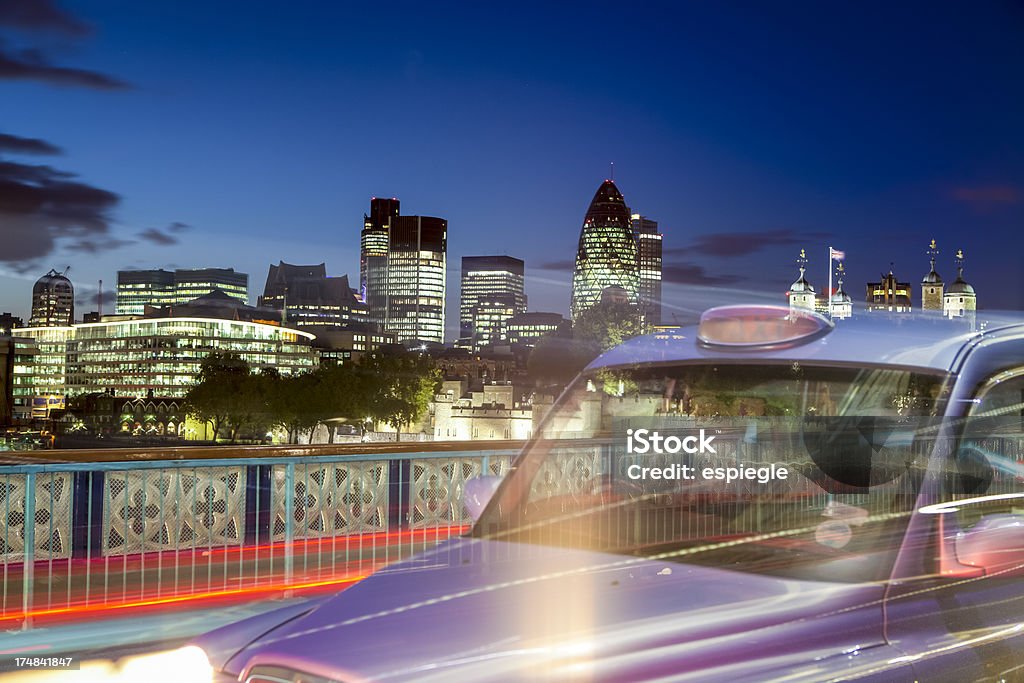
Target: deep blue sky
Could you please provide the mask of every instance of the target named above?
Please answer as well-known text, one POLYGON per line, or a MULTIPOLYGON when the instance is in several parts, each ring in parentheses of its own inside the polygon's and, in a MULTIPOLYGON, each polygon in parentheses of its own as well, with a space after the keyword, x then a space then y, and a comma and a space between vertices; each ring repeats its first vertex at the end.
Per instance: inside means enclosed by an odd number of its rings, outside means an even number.
MULTIPOLYGON (((16 162, 0 179, 38 185, 27 168, 46 164, 112 195, 69 192, 62 177, 47 175, 45 203, 31 206, 0 184, 0 309, 27 314, 31 281, 50 267, 72 265, 71 277, 84 293, 101 277, 111 288, 118 267, 231 266, 250 273, 253 296, 260 291, 271 261, 320 262, 357 280, 359 229, 371 195, 399 196, 404 212, 447 217, 452 276, 463 254, 509 253, 527 260, 530 309, 568 311, 571 262, 586 206, 614 160, 616 181, 632 208, 659 221, 665 236, 668 304, 684 311, 721 301, 764 297, 783 302, 800 246, 811 252, 811 281, 823 287, 827 244, 847 250, 848 292, 861 299, 865 282, 889 267, 916 284, 927 270, 926 242, 939 240, 939 273, 951 281, 955 248, 967 251, 966 277, 977 287, 981 307, 1024 308, 1024 86, 1024 6, 1008 2, 956 3, 443 3, 245 2, 0 0, 0 137, 0 162, 16 162)), ((457 327, 457 277, 450 278, 449 328, 457 327)))

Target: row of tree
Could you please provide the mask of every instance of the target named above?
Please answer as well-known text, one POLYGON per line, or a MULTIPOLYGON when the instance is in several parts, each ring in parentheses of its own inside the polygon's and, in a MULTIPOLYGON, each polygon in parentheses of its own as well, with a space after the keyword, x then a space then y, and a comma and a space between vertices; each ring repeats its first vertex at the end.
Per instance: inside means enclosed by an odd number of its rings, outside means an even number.
POLYGON ((307 373, 283 376, 273 370, 254 371, 242 358, 232 354, 212 354, 203 361, 198 377, 185 396, 188 412, 194 418, 211 426, 213 440, 224 439, 234 442, 241 438, 260 437, 275 427, 286 432, 289 443, 296 443, 300 434, 310 434, 320 425, 326 426, 331 443, 341 425, 355 425, 361 430, 366 421, 387 423, 399 432, 420 418, 426 410, 440 379, 440 374, 429 357, 423 354, 397 351, 380 351, 365 355, 359 362, 322 365, 307 373))

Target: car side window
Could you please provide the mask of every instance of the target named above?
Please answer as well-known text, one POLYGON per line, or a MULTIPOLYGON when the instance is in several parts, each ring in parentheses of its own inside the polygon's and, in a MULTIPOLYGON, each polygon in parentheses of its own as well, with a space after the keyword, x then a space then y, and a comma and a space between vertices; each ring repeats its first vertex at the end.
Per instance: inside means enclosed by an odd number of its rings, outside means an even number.
POLYGON ((1024 367, 996 374, 981 385, 973 398, 972 406, 964 422, 956 452, 945 480, 945 500, 962 503, 955 508, 955 517, 961 530, 969 530, 990 515, 1024 515, 1024 367))

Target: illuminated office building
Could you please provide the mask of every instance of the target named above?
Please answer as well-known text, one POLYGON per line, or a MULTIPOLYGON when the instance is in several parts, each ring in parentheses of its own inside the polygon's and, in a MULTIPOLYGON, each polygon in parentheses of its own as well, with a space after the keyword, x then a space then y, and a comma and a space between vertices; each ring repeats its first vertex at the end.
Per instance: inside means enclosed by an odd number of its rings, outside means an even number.
POLYGON ((638 297, 642 324, 648 328, 661 324, 662 279, 662 267, 663 259, 662 242, 663 236, 658 230, 658 223, 638 214, 632 214, 631 219, 632 232, 637 245, 639 282, 638 297))
POLYGON ((14 416, 17 419, 46 418, 51 407, 63 407, 63 401, 66 394, 66 357, 67 343, 75 327, 69 326, 54 327, 20 328, 13 339, 15 352, 12 388, 14 416))
POLYGON ((393 219, 399 215, 400 201, 396 198, 387 199, 373 197, 371 201, 370 214, 364 214, 364 222, 360 244, 360 273, 359 292, 368 309, 370 320, 383 326, 387 314, 386 285, 390 229, 393 219))
POLYGON ((440 343, 444 342, 447 235, 447 221, 441 218, 421 216, 394 216, 391 221, 386 271, 386 309, 385 330, 394 334, 399 342, 414 340, 440 343))
POLYGON ((462 258, 460 297, 460 338, 468 340, 474 348, 503 340, 501 325, 507 318, 526 311, 527 301, 524 288, 524 261, 508 256, 467 256, 462 258))
POLYGON ((550 335, 557 335, 568 334, 571 325, 560 313, 544 312, 527 312, 512 317, 505 322, 506 341, 510 344, 518 344, 533 347, 542 339, 550 335))
POLYGON ((866 286, 866 298, 868 311, 911 312, 912 306, 911 294, 912 290, 910 282, 900 282, 890 267, 889 273, 883 275, 879 282, 869 282, 866 286))
POLYGON ((347 276, 328 277, 324 263, 313 265, 294 265, 283 262, 270 266, 263 294, 259 299, 259 306, 280 311, 286 324, 303 328, 310 327, 322 328, 343 326, 353 323, 364 323, 368 320, 366 307, 351 287, 347 276))
POLYGON ((598 189, 586 213, 580 234, 574 272, 571 311, 573 320, 600 301, 602 291, 611 286, 622 287, 632 304, 638 301, 639 282, 637 246, 633 235, 629 210, 620 192, 612 180, 605 180, 598 189))
POLYGON ((143 315, 148 307, 163 307, 184 304, 217 290, 243 303, 248 303, 248 275, 229 268, 204 268, 200 269, 178 269, 172 272, 160 269, 118 271, 116 313, 120 315, 143 315))
POLYGON ((41 327, 67 326, 74 322, 74 291, 71 281, 63 274, 51 269, 48 273, 37 280, 33 287, 31 314, 28 326, 41 327))
POLYGON ((16 344, 22 342, 15 365, 15 397, 35 399, 47 396, 67 396, 110 391, 121 396, 182 397, 197 377, 202 361, 212 353, 233 353, 243 359, 255 370, 273 369, 283 375, 305 372, 317 366, 319 356, 311 346, 313 334, 268 323, 196 317, 156 317, 75 325, 61 328, 25 328, 19 330, 16 344))

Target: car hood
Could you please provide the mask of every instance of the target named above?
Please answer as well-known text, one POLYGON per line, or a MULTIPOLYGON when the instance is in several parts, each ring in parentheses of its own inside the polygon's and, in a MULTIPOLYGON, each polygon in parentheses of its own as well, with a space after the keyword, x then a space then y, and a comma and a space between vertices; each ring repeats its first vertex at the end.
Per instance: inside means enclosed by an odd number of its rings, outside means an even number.
POLYGON ((736 637, 747 638, 746 652, 756 645, 779 651, 764 638, 750 639, 750 634, 783 624, 801 624, 794 630, 771 628, 772 640, 781 635, 807 652, 807 640, 822 630, 813 621, 827 615, 844 615, 846 625, 830 622, 827 646, 819 657, 881 643, 880 586, 806 582, 627 556, 464 538, 448 542, 427 553, 383 570, 353 587, 316 605, 311 611, 262 634, 228 662, 227 670, 238 673, 259 664, 280 666, 340 680, 424 680, 536 678, 573 678, 573 667, 592 666, 597 655, 604 661, 670 646, 677 654, 671 671, 680 672, 679 656, 698 669, 702 659, 719 657, 737 648, 736 637), (870 618, 855 618, 853 605, 872 605, 870 618))

